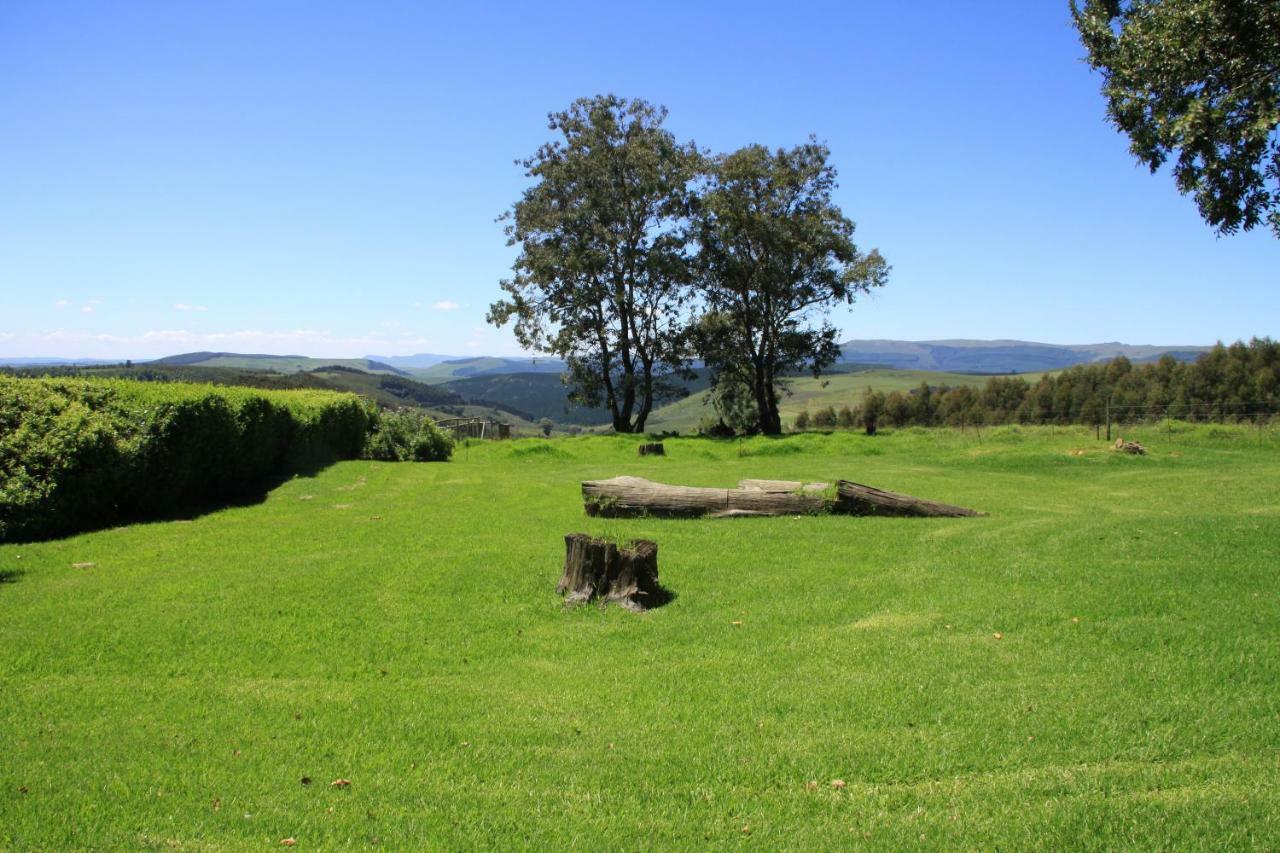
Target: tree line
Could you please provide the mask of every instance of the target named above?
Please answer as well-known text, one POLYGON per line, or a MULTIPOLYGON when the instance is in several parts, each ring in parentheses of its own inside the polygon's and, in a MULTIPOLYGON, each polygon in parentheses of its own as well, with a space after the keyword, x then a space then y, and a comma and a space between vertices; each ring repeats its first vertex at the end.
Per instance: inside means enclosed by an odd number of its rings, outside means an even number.
POLYGON ((877 250, 862 251, 853 243, 854 224, 833 201, 837 175, 828 148, 815 139, 781 150, 755 144, 717 155, 676 139, 664 126, 667 110, 644 101, 604 95, 582 99, 547 118, 556 138, 519 163, 533 182, 503 218, 509 245, 519 248, 511 277, 501 282, 505 297, 491 305, 487 320, 498 327, 512 321, 517 339, 526 349, 555 355, 565 361, 572 402, 608 410, 615 432, 643 432, 650 413, 662 400, 679 396, 695 362, 708 368, 716 410, 746 430, 777 434, 783 427, 779 406, 787 375, 804 370, 817 375, 839 358, 838 331, 829 321, 829 310, 885 284, 890 269, 877 250))
POLYGON ((1249 343, 1218 344, 1193 362, 1180 362, 1167 355, 1152 363, 1135 365, 1122 355, 1104 364, 1079 365, 1031 382, 1020 376, 991 377, 981 388, 922 385, 906 393, 895 391, 887 394, 868 388, 859 403, 799 413, 793 425, 798 429, 844 427, 858 427, 874 433, 878 426, 953 426, 1020 423, 1096 425, 1105 422, 1109 409, 1114 420, 1131 420, 1154 415, 1178 419, 1223 421, 1268 418, 1280 412, 1280 344, 1269 338, 1254 338, 1249 343))

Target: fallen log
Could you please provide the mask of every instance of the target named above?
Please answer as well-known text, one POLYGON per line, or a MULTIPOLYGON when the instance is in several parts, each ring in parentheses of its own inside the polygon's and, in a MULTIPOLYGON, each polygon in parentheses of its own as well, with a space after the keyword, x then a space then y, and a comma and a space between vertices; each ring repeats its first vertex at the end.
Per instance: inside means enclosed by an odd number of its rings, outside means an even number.
POLYGON ((923 499, 900 493, 878 489, 842 479, 837 485, 837 494, 833 511, 840 514, 894 516, 943 517, 974 517, 987 514, 963 507, 923 499))
POLYGON ((1119 437, 1113 447, 1115 451, 1127 453, 1135 455, 1146 455, 1146 449, 1143 445, 1136 441, 1128 441, 1119 437))
POLYGON ((629 610, 640 611, 662 604, 668 596, 658 583, 657 544, 648 540, 638 540, 621 547, 609 540, 594 538, 586 534, 570 534, 565 537, 566 553, 562 577, 557 586, 557 593, 566 595, 565 605, 585 603, 594 599, 602 604, 615 603, 629 610))
POLYGON ((641 478, 623 476, 605 480, 583 482, 581 486, 587 515, 614 518, 647 516, 674 518, 796 515, 823 512, 828 502, 820 495, 752 489, 733 489, 675 486, 652 482, 641 478))
POLYGON ((638 456, 660 455, 659 456, 665 455, 665 449, 663 443, 658 442, 654 443, 646 443, 638 445, 638 456))
POLYGON ((784 516, 825 513, 860 515, 913 516, 979 516, 985 513, 841 480, 833 497, 829 497, 827 483, 804 484, 798 481, 742 480, 737 489, 706 488, 661 484, 641 478, 623 476, 606 480, 584 481, 582 487, 585 511, 592 516, 619 518, 647 516, 665 518, 768 516, 784 516))

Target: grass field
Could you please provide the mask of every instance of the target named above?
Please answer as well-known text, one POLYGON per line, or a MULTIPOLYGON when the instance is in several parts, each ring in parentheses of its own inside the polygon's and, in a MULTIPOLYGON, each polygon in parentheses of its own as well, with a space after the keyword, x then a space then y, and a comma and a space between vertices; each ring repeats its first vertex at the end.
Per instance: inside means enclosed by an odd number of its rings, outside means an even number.
POLYGON ((461 447, 450 464, 339 463, 314 477, 293 479, 255 503, 194 517, 0 549, 0 848, 121 847, 211 849, 276 848, 289 837, 301 848, 691 848, 1280 848, 1280 438, 1243 428, 1205 427, 1134 434, 1152 449, 1146 458, 1115 455, 1083 430, 906 431, 877 436, 808 434, 773 440, 668 440, 668 457, 638 459, 631 438, 532 440, 461 447), (577 482, 626 473, 698 485, 731 485, 741 478, 847 478, 989 511, 980 519, 787 518, 679 521, 586 519, 577 482), (662 579, 676 600, 644 615, 588 607, 565 612, 554 592, 566 532, 580 531, 657 540, 662 579))

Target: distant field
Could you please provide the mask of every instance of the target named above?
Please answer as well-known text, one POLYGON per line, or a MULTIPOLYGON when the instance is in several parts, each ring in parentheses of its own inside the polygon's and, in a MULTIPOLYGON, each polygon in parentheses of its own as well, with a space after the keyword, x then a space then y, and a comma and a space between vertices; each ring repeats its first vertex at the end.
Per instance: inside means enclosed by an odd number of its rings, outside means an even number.
POLYGON ((1133 433, 1152 453, 1122 457, 1079 429, 917 430, 728 441, 669 439, 666 458, 637 458, 633 437, 598 437, 474 444, 446 464, 343 463, 288 482, 253 503, 181 521, 124 527, 52 542, 0 547, 0 848, 278 849, 290 837, 300 849, 699 848, 1227 849, 1280 847, 1280 438, 1273 432, 1209 426, 1133 433), (788 518, 678 521, 589 519, 582 514, 579 480, 621 474, 724 487, 742 478, 844 477, 989 511, 979 519, 788 518), (641 615, 590 607, 564 612, 555 593, 566 532, 656 539, 663 582, 677 597, 666 607, 641 615))
MULTIPOLYGON (((980 387, 993 377, 984 375, 878 368, 861 368, 850 372, 834 373, 815 379, 811 376, 797 377, 790 381, 791 395, 783 398, 780 409, 787 424, 802 410, 812 411, 830 405, 837 409, 846 405, 853 406, 859 403, 867 387, 880 392, 907 391, 925 382, 935 387, 939 385, 980 387)), ((706 403, 707 395, 703 391, 654 411, 647 428, 653 431, 670 431, 689 432, 695 430, 703 418, 714 418, 714 410, 706 403)), ((1044 374, 1022 374, 1027 383, 1035 383, 1044 374)))

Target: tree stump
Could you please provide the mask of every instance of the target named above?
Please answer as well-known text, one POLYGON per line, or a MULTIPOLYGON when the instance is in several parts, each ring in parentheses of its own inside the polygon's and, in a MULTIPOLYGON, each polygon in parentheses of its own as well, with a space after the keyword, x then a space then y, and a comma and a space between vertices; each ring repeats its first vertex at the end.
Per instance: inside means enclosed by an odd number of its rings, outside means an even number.
POLYGON ((615 603, 631 611, 641 611, 663 604, 667 596, 658 583, 657 544, 647 540, 633 541, 622 547, 613 542, 578 533, 565 536, 566 553, 562 577, 557 586, 557 592, 565 596, 565 605, 575 605, 598 599, 602 605, 615 603))
POLYGON ((664 443, 658 442, 656 443, 647 443, 638 445, 638 456, 648 456, 652 455, 663 456, 665 455, 664 443))

